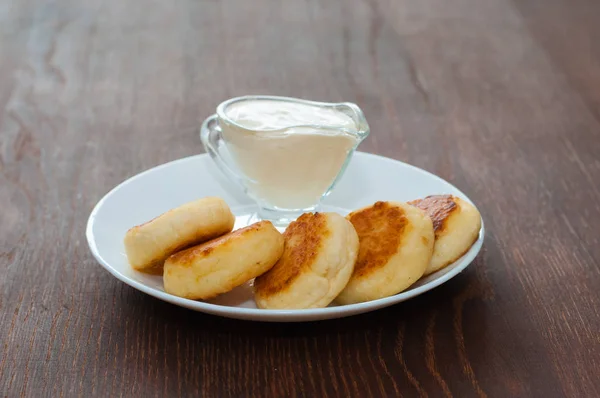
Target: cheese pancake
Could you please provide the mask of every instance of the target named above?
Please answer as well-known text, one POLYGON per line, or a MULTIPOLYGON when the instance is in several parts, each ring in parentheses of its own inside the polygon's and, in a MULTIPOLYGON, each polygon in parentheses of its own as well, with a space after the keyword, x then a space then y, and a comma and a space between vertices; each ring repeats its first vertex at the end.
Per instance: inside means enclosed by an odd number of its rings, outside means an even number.
POLYGON ((432 259, 426 270, 425 275, 435 272, 454 262, 466 253, 478 238, 481 225, 481 217, 479 211, 471 204, 455 196, 449 195, 434 195, 421 199, 415 200, 408 203, 425 211, 432 220, 435 233, 435 241, 432 259))
POLYGON ((339 214, 333 213, 306 213, 290 224, 284 233, 285 249, 281 258, 270 271, 259 277, 254 282, 256 303, 259 308, 282 309, 321 308, 328 306, 346 285, 353 271, 358 252, 358 237, 351 223, 339 214))
POLYGON ((172 254, 180 250, 209 240, 222 235, 231 231, 234 225, 235 218, 225 201, 216 197, 206 197, 180 206, 160 215, 152 220, 141 225, 134 227, 127 231, 124 240, 125 251, 130 265, 136 270, 156 274, 162 274, 164 260, 172 254))
POLYGON ((404 203, 378 202, 373 205, 353 212, 347 217, 354 226, 359 237, 360 247, 357 261, 354 272, 347 286, 335 300, 341 304, 349 304, 373 300, 393 295, 405 290, 422 276, 431 259, 434 241, 433 226, 431 220, 422 210, 404 203))
POLYGON ((188 249, 170 256, 165 262, 163 279, 165 292, 189 299, 208 299, 229 291, 245 283, 269 270, 277 261, 283 252, 284 244, 284 238, 269 221, 261 221, 210 241, 188 249))

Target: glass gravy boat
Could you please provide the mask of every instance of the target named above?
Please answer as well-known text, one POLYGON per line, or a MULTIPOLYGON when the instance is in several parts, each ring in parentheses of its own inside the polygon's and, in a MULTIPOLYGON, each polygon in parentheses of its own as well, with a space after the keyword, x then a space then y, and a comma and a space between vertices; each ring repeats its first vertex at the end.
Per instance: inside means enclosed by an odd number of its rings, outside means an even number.
POLYGON ((357 147, 369 134, 369 127, 361 109, 353 103, 324 103, 286 97, 268 96, 244 96, 230 99, 220 104, 216 113, 205 120, 201 127, 200 136, 205 148, 220 169, 233 181, 237 182, 258 205, 258 218, 272 221, 276 225, 284 227, 304 212, 317 211, 321 200, 331 192, 342 175, 357 147), (275 128, 264 127, 259 123, 253 124, 232 116, 236 107, 249 106, 244 101, 263 101, 251 105, 267 107, 271 109, 299 107, 303 110, 314 109, 314 122, 295 123, 294 113, 284 112, 278 115, 280 124, 275 128), (285 127, 281 127, 282 119, 285 127), (289 117, 289 126, 286 121, 289 117))

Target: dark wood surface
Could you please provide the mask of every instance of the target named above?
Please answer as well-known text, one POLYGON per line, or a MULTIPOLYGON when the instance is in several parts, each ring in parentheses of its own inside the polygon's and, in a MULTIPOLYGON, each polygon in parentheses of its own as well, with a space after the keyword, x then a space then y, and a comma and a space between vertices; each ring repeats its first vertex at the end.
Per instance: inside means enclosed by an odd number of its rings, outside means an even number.
POLYGON ((1 0, 0 13, 0 395, 10 397, 74 396, 339 397, 397 396, 600 397, 600 45, 600 2, 593 0, 256 1, 143 0, 1 0), (224 99, 253 92, 358 103, 365 111, 373 132, 360 149, 412 163, 451 181, 473 198, 482 211, 488 233, 482 253, 466 272, 432 292, 385 310, 341 320, 302 324, 263 324, 228 320, 189 311, 151 298, 111 277, 91 257, 84 236, 85 223, 94 204, 117 183, 150 167, 202 151, 197 135, 198 124, 224 99))

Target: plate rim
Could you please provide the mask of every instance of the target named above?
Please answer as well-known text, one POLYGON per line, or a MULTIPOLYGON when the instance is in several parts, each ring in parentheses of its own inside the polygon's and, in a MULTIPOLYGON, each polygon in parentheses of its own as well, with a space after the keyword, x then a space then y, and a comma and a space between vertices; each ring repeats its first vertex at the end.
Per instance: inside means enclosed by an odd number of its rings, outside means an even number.
MULTIPOLYGON (((178 163, 209 156, 203 153, 176 159, 150 168, 127 178, 107 192, 96 204, 89 215, 86 227, 86 237, 89 248, 96 261, 106 270, 120 281, 148 295, 173 304, 205 313, 232 318, 261 321, 291 321, 304 320, 298 318, 323 319, 339 318, 382 308, 402 302, 436 288, 459 274, 471 264, 481 250, 485 236, 485 229, 483 217, 478 237, 468 251, 455 262, 461 262, 461 264, 437 278, 419 287, 390 296, 365 302, 340 306, 308 309, 280 310, 238 307, 222 305, 182 298, 154 288, 135 280, 120 272, 103 259, 96 244, 93 229, 97 214, 108 199, 123 186, 149 173, 178 163)), ((451 186, 472 204, 475 205, 470 198, 454 185, 440 177, 428 171, 413 165, 398 160, 375 154, 360 151, 356 151, 354 156, 376 158, 387 162, 398 163, 430 176, 442 182, 451 186)))

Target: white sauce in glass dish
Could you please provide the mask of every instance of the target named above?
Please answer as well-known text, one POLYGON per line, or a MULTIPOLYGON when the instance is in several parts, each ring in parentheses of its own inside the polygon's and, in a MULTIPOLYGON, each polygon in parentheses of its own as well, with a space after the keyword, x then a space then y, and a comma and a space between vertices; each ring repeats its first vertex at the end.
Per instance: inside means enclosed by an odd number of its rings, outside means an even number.
POLYGON ((223 111, 231 123, 222 123, 221 129, 229 150, 239 169, 247 179, 247 188, 250 195, 260 202, 282 209, 307 209, 316 205, 340 172, 350 152, 360 140, 356 134, 357 126, 352 117, 338 109, 297 102, 257 99, 249 99, 231 103, 223 111))

